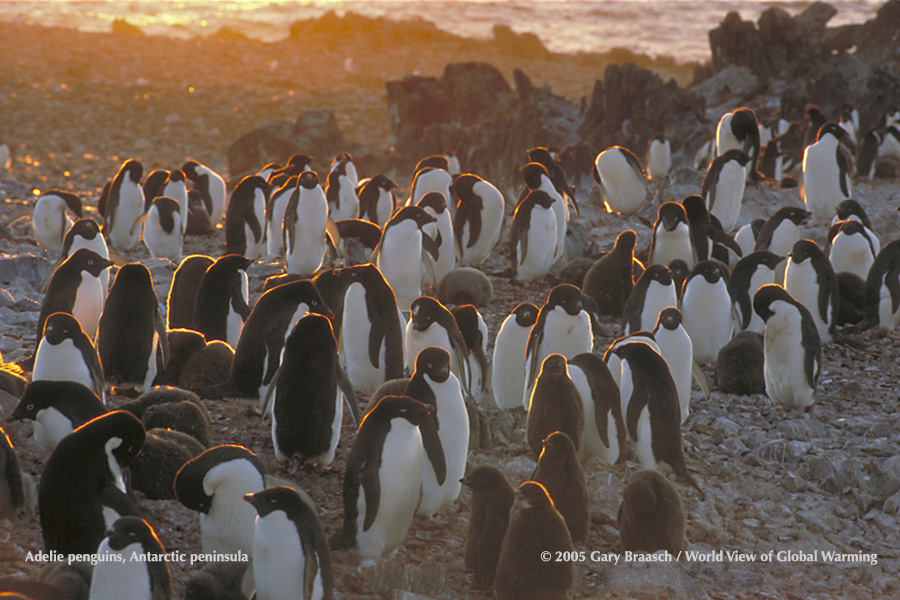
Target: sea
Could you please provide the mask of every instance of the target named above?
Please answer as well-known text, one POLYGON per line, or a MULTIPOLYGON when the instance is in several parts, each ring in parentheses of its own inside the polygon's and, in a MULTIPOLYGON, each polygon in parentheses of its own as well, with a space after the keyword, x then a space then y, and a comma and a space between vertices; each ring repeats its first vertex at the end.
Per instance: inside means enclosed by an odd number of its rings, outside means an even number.
MULTIPOLYGON (((404 20, 420 17, 451 33, 471 38, 489 38, 494 25, 506 25, 515 31, 534 33, 550 51, 563 53, 602 53, 619 47, 654 57, 670 56, 680 63, 705 62, 710 59, 708 32, 719 24, 728 12, 737 11, 743 19, 757 20, 761 13, 771 6, 779 6, 792 15, 800 13, 813 3, 805 1, 719 0, 188 0, 0 0, 0 20, 76 28, 87 31, 109 31, 114 19, 121 18, 141 28, 145 33, 188 38, 209 35, 227 26, 253 38, 272 41, 287 37, 291 22, 319 17, 329 11, 404 20)), ((874 17, 882 0, 836 0, 828 3, 839 11, 828 25, 861 23, 874 17)))

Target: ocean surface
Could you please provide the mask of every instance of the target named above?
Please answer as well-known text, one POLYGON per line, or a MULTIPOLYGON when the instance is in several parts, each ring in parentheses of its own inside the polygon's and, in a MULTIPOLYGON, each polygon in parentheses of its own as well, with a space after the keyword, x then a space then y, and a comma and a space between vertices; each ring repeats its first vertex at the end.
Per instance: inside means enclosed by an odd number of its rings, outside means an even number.
MULTIPOLYGON (((515 31, 535 33, 549 50, 566 53, 604 52, 618 47, 656 57, 668 55, 681 62, 709 60, 708 31, 716 27, 729 11, 738 11, 743 18, 756 20, 765 9, 775 4, 795 15, 813 3, 805 1, 719 0, 311 0, 90 0, 0 0, 0 20, 77 28, 86 31, 108 31, 114 18, 123 18, 150 34, 188 37, 209 35, 227 26, 254 38, 271 41, 287 37, 290 22, 318 17, 331 9, 340 13, 350 11, 371 17, 384 16, 400 20, 420 17, 451 33, 468 37, 490 38, 494 24, 507 25, 515 31)), ((836 0, 829 3, 839 11, 828 25, 861 23, 875 16, 881 0, 836 0)))

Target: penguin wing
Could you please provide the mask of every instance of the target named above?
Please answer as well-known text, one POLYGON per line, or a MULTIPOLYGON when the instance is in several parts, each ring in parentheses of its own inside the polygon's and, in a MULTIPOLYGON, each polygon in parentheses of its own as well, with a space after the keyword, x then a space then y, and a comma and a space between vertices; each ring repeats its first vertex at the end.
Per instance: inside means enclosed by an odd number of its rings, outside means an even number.
POLYGON ((438 485, 443 485, 446 479, 446 460, 441 441, 438 432, 438 423, 436 413, 432 413, 420 426, 421 434, 424 448, 428 459, 432 466, 438 485))
POLYGON ((365 499, 365 509, 366 511, 363 526, 363 531, 367 531, 372 525, 378 513, 380 498, 380 481, 378 472, 380 467, 380 460, 381 454, 377 453, 378 461, 372 457, 365 460, 361 466, 360 473, 360 484, 363 488, 365 499))
POLYGON ((360 420, 359 409, 355 393, 349 380, 338 359, 336 357, 335 362, 335 377, 338 385, 344 396, 346 402, 351 412, 355 427, 359 426, 360 420))
POLYGON ((885 277, 884 282, 885 287, 888 289, 891 299, 892 312, 896 313, 900 307, 900 261, 893 267, 889 270, 885 277))
POLYGON ((481 383, 482 391, 486 393, 491 392, 491 366, 488 362, 482 346, 478 344, 476 344, 472 351, 480 368, 482 381, 481 383))
POLYGON ((529 357, 531 358, 530 370, 527 374, 527 380, 528 388, 530 388, 535 379, 540 367, 537 363, 537 357, 539 348, 543 338, 544 323, 546 319, 546 311, 542 308, 539 312, 537 320, 530 330, 525 349, 525 359, 527 364, 529 357))
POLYGON ((801 313, 801 343, 803 347, 801 349, 804 353, 804 371, 808 385, 814 389, 819 375, 819 368, 821 361, 821 346, 817 328, 812 318, 808 313, 801 313))
POLYGON ((102 189, 98 202, 97 208, 100 215, 106 219, 107 215, 107 211, 110 192, 112 182, 111 180, 106 182, 102 189))
POLYGON ((254 236, 254 238, 257 242, 263 239, 263 226, 259 221, 255 212, 253 203, 248 203, 244 217, 245 222, 250 229, 254 236))
POLYGON ((422 249, 431 256, 434 261, 438 260, 440 251, 440 247, 442 243, 442 238, 439 230, 435 239, 431 237, 423 231, 422 234, 422 249))
POLYGON ((708 231, 709 237, 714 243, 725 247, 734 252, 738 257, 742 257, 743 255, 741 248, 733 238, 722 230, 715 227, 710 227, 708 231))
POLYGON ((368 343, 369 359, 373 367, 379 369, 379 357, 381 348, 387 334, 387 324, 381 312, 367 301, 367 312, 370 324, 368 343))
POLYGON ((458 327, 455 331, 451 328, 448 328, 448 335, 453 352, 453 359, 455 360, 458 371, 460 374, 460 382, 467 397, 471 394, 471 381, 472 375, 467 358, 468 356, 468 350, 464 340, 458 330, 458 327))
POLYGON ((846 155, 839 145, 836 150, 836 160, 839 171, 839 182, 841 191, 845 198, 850 198, 850 181, 849 162, 846 155))
POLYGON ((158 336, 162 364, 163 370, 168 365, 169 353, 168 336, 165 322, 160 311, 157 309, 154 315, 154 328, 158 336))
MULTIPOLYGON (((5 443, 5 458, 3 472, 5 475, 5 482, 9 490, 11 504, 19 509, 25 506, 25 498, 21 470, 17 455, 13 447, 6 437, 5 443)), ((7 437, 0 429, 0 436, 7 437)), ((1 438, 0 443, 5 442, 1 438)))
MULTIPOLYGON (((632 391, 632 396, 629 400, 625 417, 627 431, 630 438, 638 443, 638 435, 637 426, 641 413, 648 405, 649 399, 646 393, 637 397, 632 391)), ((652 430, 652 421, 651 428, 652 430)))

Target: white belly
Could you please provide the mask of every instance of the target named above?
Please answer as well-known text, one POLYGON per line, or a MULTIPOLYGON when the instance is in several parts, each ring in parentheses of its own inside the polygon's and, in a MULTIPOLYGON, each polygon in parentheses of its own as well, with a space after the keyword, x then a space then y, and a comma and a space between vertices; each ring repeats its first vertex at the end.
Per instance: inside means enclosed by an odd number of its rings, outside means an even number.
POLYGON ((96 337, 97 328, 105 299, 103 285, 98 277, 94 277, 86 272, 82 272, 82 282, 79 287, 75 302, 72 309, 72 314, 79 322, 84 332, 93 339, 96 337))
POLYGON ((492 367, 492 388, 496 404, 501 409, 510 409, 521 404, 525 375, 525 348, 530 330, 528 327, 522 327, 517 324, 515 315, 511 315, 505 319, 496 338, 493 352, 492 367))
POLYGON ((532 211, 527 236, 527 248, 525 248, 523 242, 519 241, 516 247, 517 261, 516 280, 528 282, 541 277, 549 273, 554 263, 557 245, 557 222, 553 210, 535 206, 532 211))
POLYGON ((54 449, 61 439, 73 431, 72 422, 56 409, 51 407, 40 410, 36 413, 36 419, 33 423, 33 428, 35 441, 46 450, 51 451, 54 449))
POLYGON ((582 463, 595 456, 609 465, 614 465, 619 456, 618 434, 615 421, 612 414, 608 414, 608 422, 607 433, 610 444, 608 448, 604 445, 597 429, 595 407, 590 386, 586 377, 581 368, 574 365, 568 365, 569 374, 580 395, 583 407, 585 428, 579 457, 582 463))
POLYGON ((692 347, 692 342, 686 331, 681 327, 673 331, 660 327, 655 336, 661 354, 666 361, 675 384, 680 407, 681 423, 685 423, 690 411, 693 354, 692 347))
POLYGON ((465 474, 469 440, 469 424, 468 415, 458 380, 452 375, 443 383, 428 382, 435 394, 437 406, 436 412, 439 424, 438 432, 445 458, 446 476, 443 485, 438 485, 432 466, 426 455, 423 461, 422 478, 422 495, 417 514, 430 516, 454 502, 459 495, 461 487, 460 480, 465 474))
POLYGON ((682 303, 683 325, 692 341, 695 361, 702 365, 716 360, 718 352, 731 338, 733 327, 730 298, 723 280, 719 280, 713 287, 700 277, 691 281, 692 285, 687 286, 682 303))
POLYGON ((656 239, 650 263, 667 265, 677 258, 683 260, 688 264, 688 268, 692 269, 694 265, 694 256, 687 223, 679 223, 671 233, 663 228, 657 231, 656 239))
POLYGON ((55 346, 42 339, 37 351, 32 377, 33 381, 43 380, 58 381, 74 381, 82 384, 92 390, 94 389, 94 384, 89 370, 82 357, 81 353, 75 346, 71 339, 65 339, 55 346))
POLYGON ((111 245, 119 249, 130 249, 140 240, 140 231, 139 227, 132 234, 132 229, 135 222, 144 212, 144 197, 142 189, 129 181, 123 181, 120 191, 119 201, 114 213, 112 228, 104 232, 111 245))
POLYGON ((767 395, 774 401, 786 406, 794 408, 810 406, 814 402, 813 390, 807 382, 805 374, 800 329, 800 315, 792 306, 771 316, 767 322, 764 337, 764 372, 767 395))
POLYGON ((730 161, 724 165, 720 173, 717 185, 715 202, 710 211, 714 215, 720 220, 723 228, 726 232, 731 231, 737 222, 742 203, 746 177, 746 172, 740 164, 734 161, 730 161))
POLYGON ((803 304, 811 313, 822 343, 830 342, 832 338, 829 329, 829 324, 833 319, 833 312, 834 308, 829 301, 826 313, 828 322, 822 319, 819 309, 819 290, 816 273, 809 261, 799 264, 788 260, 785 275, 784 287, 795 299, 803 304))
POLYGON ((305 586, 306 561, 315 557, 305 557, 298 531, 293 521, 289 520, 283 511, 279 510, 271 513, 264 518, 257 518, 253 546, 253 569, 257 600, 283 600, 289 598, 302 598, 305 586))
POLYGON ((342 329, 343 350, 347 375, 354 389, 369 395, 385 381, 385 345, 383 341, 379 351, 379 369, 373 366, 370 359, 368 345, 371 327, 367 312, 364 286, 359 283, 353 283, 348 288, 344 302, 342 329))
POLYGON ((143 549, 139 543, 132 544, 119 551, 112 550, 109 545, 108 539, 104 539, 100 545, 97 552, 106 559, 96 564, 91 578, 90 595, 90 600, 121 600, 125 598, 132 600, 152 600, 151 582, 148 570, 149 563, 130 559, 135 552, 139 556, 143 554, 143 549), (123 562, 113 562, 114 557, 118 557, 123 562))
POLYGON ((874 259, 872 252, 872 247, 862 235, 856 235, 848 236, 839 234, 835 237, 829 258, 835 273, 846 272, 854 273, 865 280, 874 259))
POLYGON ((200 513, 201 545, 204 553, 218 552, 223 553, 232 553, 241 551, 251 555, 253 546, 254 530, 257 513, 254 507, 242 499, 245 494, 261 491, 264 486, 262 476, 248 461, 241 460, 227 462, 213 467, 204 478, 204 491, 213 497, 209 513, 200 513))
POLYGON ((823 147, 818 142, 805 150, 803 161, 803 173, 804 199, 808 209, 816 218, 825 220, 831 218, 835 213, 837 205, 843 200, 847 199, 840 187, 840 173, 835 156, 835 151, 833 147, 823 147))
POLYGON ((405 343, 405 348, 406 358, 410 366, 414 368, 416 358, 420 352, 426 348, 434 346, 445 349, 451 356, 451 368, 458 377, 462 376, 457 371, 457 361, 446 330, 436 323, 432 323, 426 331, 421 331, 415 330, 412 319, 406 326, 405 343))
POLYGON ((401 310, 408 310, 412 300, 421 295, 421 287, 422 275, 421 269, 422 243, 422 234, 415 222, 411 221, 406 221, 390 228, 382 240, 382 247, 377 260, 377 266, 396 294, 398 306, 401 310))

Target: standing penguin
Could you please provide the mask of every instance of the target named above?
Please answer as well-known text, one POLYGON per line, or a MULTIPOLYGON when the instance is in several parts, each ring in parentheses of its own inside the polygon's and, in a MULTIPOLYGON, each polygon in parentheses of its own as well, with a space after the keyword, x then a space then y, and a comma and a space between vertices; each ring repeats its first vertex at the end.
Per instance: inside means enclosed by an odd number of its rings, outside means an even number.
POLYGON ((423 227, 423 233, 430 236, 435 240, 437 248, 437 256, 434 262, 434 272, 435 284, 440 281, 443 277, 455 267, 455 248, 453 224, 448 201, 451 196, 445 196, 439 192, 428 192, 415 204, 435 219, 435 224, 428 224, 423 227))
POLYGON ((171 600, 171 577, 167 561, 163 558, 166 551, 151 525, 142 518, 135 516, 124 516, 115 521, 96 551, 100 559, 94 569, 91 579, 90 600, 119 600, 124 597, 157 600, 171 600), (140 556, 143 560, 135 560, 134 555, 140 556))
POLYGON ((632 291, 634 283, 633 275, 634 249, 637 238, 636 234, 633 230, 629 229, 619 233, 613 249, 594 263, 585 276, 583 287, 584 293, 594 299, 598 307, 597 311, 599 315, 621 316, 626 302, 632 291))
POLYGON ((454 186, 458 199, 457 209, 453 221, 454 238, 457 244, 456 250, 459 263, 464 266, 476 267, 489 258, 494 248, 500 240, 505 206, 503 195, 494 185, 474 174, 463 174, 456 178, 454 186))
POLYGON ((170 330, 183 328, 188 329, 195 329, 194 322, 194 312, 197 294, 203 277, 207 270, 215 261, 207 255, 193 254, 182 259, 175 271, 171 281, 170 288, 167 298, 167 328, 170 330))
POLYGON ((73 223, 66 213, 67 209, 79 219, 83 217, 81 200, 72 193, 59 190, 51 190, 41 195, 35 203, 32 218, 32 224, 35 240, 50 252, 57 252, 61 249, 64 236, 73 223))
POLYGON ((282 185, 276 186, 274 182, 271 187, 271 192, 266 205, 265 216, 266 241, 268 254, 275 256, 283 256, 284 250, 284 243, 283 224, 288 202, 298 185, 299 175, 287 177, 282 185))
POLYGON ((726 286, 732 301, 736 332, 747 331, 762 333, 764 324, 760 317, 753 311, 753 298, 756 292, 762 285, 779 282, 777 276, 780 264, 785 260, 776 254, 765 250, 756 250, 743 257, 734 267, 730 275, 726 286))
POLYGON ((259 513, 256 521, 252 556, 255 587, 255 597, 259 600, 281 600, 289 598, 297 598, 303 600, 331 600, 333 593, 332 558, 328 542, 314 511, 293 488, 286 486, 274 486, 253 494, 248 494, 243 498, 259 513))
POLYGON ((542 448, 543 441, 550 433, 561 431, 567 434, 580 452, 585 425, 582 402, 579 392, 569 376, 565 357, 560 354, 551 354, 543 362, 530 399, 526 424, 526 437, 534 459, 538 461, 542 448))
POLYGON ((112 247, 121 250, 132 249, 140 239, 140 230, 135 226, 144 211, 145 198, 140 182, 143 172, 143 165, 135 159, 128 159, 120 167, 117 173, 101 197, 98 207, 99 211, 104 218, 103 232, 112 247))
POLYGON ((433 407, 432 414, 420 424, 425 457, 422 474, 422 496, 416 513, 429 517, 453 503, 459 495, 461 487, 460 479, 465 472, 469 441, 469 418, 459 382, 450 369, 450 354, 442 348, 428 347, 418 354, 413 374, 405 390, 405 395, 433 407))
POLYGON ((186 204, 182 205, 173 198, 166 196, 159 196, 153 200, 146 214, 143 230, 143 242, 153 257, 164 257, 176 261, 180 261, 182 254, 183 236, 184 230, 181 223, 186 222, 186 204))
POLYGON ((647 175, 652 180, 658 180, 665 176, 672 168, 672 160, 671 145, 668 139, 664 133, 657 133, 652 136, 648 142, 647 157, 647 175))
POLYGON ((296 189, 292 193, 286 207, 283 226, 285 271, 303 276, 310 276, 320 268, 323 262, 326 246, 326 229, 329 218, 328 202, 314 171, 305 171, 300 175, 296 189))
POLYGON ((724 231, 718 219, 715 215, 710 214, 702 197, 695 194, 686 197, 681 201, 688 219, 694 253, 697 262, 711 258, 719 260, 727 265, 730 258, 730 252, 737 256, 742 256, 740 247, 731 236, 724 231))
POLYGON ((356 397, 339 363, 336 344, 329 318, 315 314, 308 314, 297 322, 285 342, 281 363, 272 381, 265 403, 272 402, 272 434, 276 456, 280 460, 289 460, 292 474, 309 459, 327 467, 332 463, 339 440, 343 414, 341 399, 342 391, 355 423, 359 422, 356 397))
POLYGON ((623 493, 623 499, 619 509, 617 522, 623 547, 631 552, 655 552, 662 549, 674 555, 688 548, 688 543, 685 534, 686 521, 681 497, 676 487, 657 471, 643 469, 630 475, 623 493))
POLYGON ((661 311, 667 307, 673 307, 677 305, 677 294, 672 276, 667 266, 659 264, 650 264, 635 284, 631 294, 626 302, 621 318, 622 334, 626 335, 639 330, 648 330, 655 323, 661 311))
POLYGON ((716 260, 705 260, 697 264, 684 284, 681 305, 684 326, 692 340, 694 357, 698 364, 705 364, 715 360, 719 350, 731 339, 734 325, 732 315, 731 300, 727 288, 727 269, 716 260))
POLYGON ((385 396, 366 414, 360 426, 346 466, 343 483, 344 524, 331 540, 332 550, 357 547, 359 555, 365 559, 377 559, 391 554, 405 539, 420 499, 424 452, 419 425, 433 412, 431 407, 405 396, 385 396))
POLYGON ((388 221, 396 208, 397 200, 392 190, 398 187, 391 179, 382 174, 377 174, 365 182, 358 191, 359 207, 359 217, 365 219, 383 227, 388 221))
POLYGON ((16 452, 6 432, 0 426, 0 521, 7 519, 12 521, 19 509, 24 508, 26 502, 22 479, 22 473, 16 452))
POLYGON ((879 242, 861 222, 853 219, 850 219, 833 224, 828 233, 827 255, 835 273, 847 272, 852 273, 862 278, 866 277, 880 249, 879 242))
POLYGON ((766 221, 765 219, 754 219, 754 220, 740 227, 734 235, 734 240, 740 248, 742 257, 745 257, 755 250, 756 241, 766 221))
POLYGON ((332 169, 328 172, 326 195, 329 216, 335 221, 359 217, 359 200, 355 189, 355 184, 347 170, 347 164, 352 166, 352 162, 338 161, 332 165, 332 169))
POLYGON ((268 183, 261 176, 249 175, 242 178, 232 192, 225 220, 226 254, 240 254, 254 261, 261 256, 266 245, 265 217, 270 191, 268 183))
POLYGON ((629 150, 621 146, 613 146, 601 152, 595 159, 592 174, 593 179, 601 189, 601 197, 607 212, 626 214, 632 214, 637 212, 647 196, 646 179, 638 158, 629 150))
POLYGON ((502 323, 494 343, 491 373, 492 388, 496 405, 501 409, 509 409, 522 405, 522 392, 525 382, 525 354, 523 350, 527 343, 531 328, 537 320, 539 309, 536 305, 527 302, 518 304, 502 323))
POLYGON ((210 222, 214 228, 220 220, 225 208, 226 192, 226 185, 224 179, 217 173, 207 166, 195 160, 188 160, 183 165, 181 169, 192 184, 192 189, 198 192, 208 212, 210 222))
POLYGON ((716 133, 716 156, 722 156, 732 149, 743 151, 749 158, 747 175, 752 179, 757 179, 756 170, 761 148, 758 118, 752 108, 741 107, 723 115, 718 122, 716 133))
POLYGON ((250 313, 248 303, 248 277, 246 271, 253 260, 240 255, 230 254, 219 258, 204 273, 197 291, 194 313, 194 327, 204 335, 207 341, 220 340, 225 341, 234 348, 237 344, 245 321, 250 313))
MULTIPOLYGON (((694 371, 693 348, 692 340, 682 324, 682 315, 680 310, 673 305, 660 311, 658 315, 658 319, 652 331, 660 354, 667 362, 677 393, 680 411, 680 423, 685 423, 690 412, 691 384, 694 371)), ((700 371, 699 376, 703 377, 700 371)))
MULTIPOLYGON (((97 222, 89 218, 85 218, 75 221, 65 234, 58 264, 60 264, 72 254, 81 248, 87 248, 95 252, 105 259, 109 259, 109 250, 104 237, 97 222)), ((109 271, 104 270, 101 274, 100 279, 103 286, 104 294, 108 288, 109 271)))
POLYGON ((480 387, 481 391, 486 394, 490 392, 491 375, 489 364, 486 357, 488 332, 487 326, 481 314, 473 304, 466 304, 454 307, 451 311, 462 336, 468 352, 467 361, 467 368, 472 380, 470 384, 472 388, 480 387))
POLYGON ((556 242, 554 256, 554 261, 564 256, 566 234, 568 225, 569 213, 564 194, 557 189, 544 165, 537 162, 532 162, 525 165, 522 170, 522 177, 525 183, 525 187, 520 194, 519 203, 527 197, 532 191, 539 190, 545 192, 552 199, 552 206, 556 222, 556 242))
POLYGON ((710 165, 703 180, 701 191, 710 213, 716 216, 720 221, 725 232, 730 231, 735 227, 741 208, 747 173, 746 168, 750 161, 750 157, 740 150, 729 150, 716 158, 710 165))
POLYGON ((550 272, 558 253, 558 226, 553 204, 560 202, 541 190, 534 190, 519 203, 514 213, 511 241, 511 255, 514 260, 515 277, 518 281, 529 282, 544 276, 550 272))
MULTIPOLYGON (((173 169, 168 171, 166 180, 161 187, 158 196, 164 196, 174 199, 179 204, 181 217, 182 236, 187 232, 189 205, 189 198, 186 179, 184 172, 179 169, 173 169)), ((152 199, 145 196, 145 206, 152 199)))
POLYGON ((73 315, 87 334, 93 338, 95 334, 105 300, 105 295, 100 277, 103 271, 115 263, 86 248, 81 248, 68 257, 53 273, 43 300, 38 320, 37 333, 39 339, 43 334, 45 321, 52 314, 58 312, 66 312, 73 315))
POLYGON ((139 509, 133 498, 127 494, 122 472, 140 451, 145 437, 144 427, 136 417, 126 411, 114 411, 100 416, 86 423, 61 440, 45 466, 38 489, 38 501, 42 534, 45 548, 48 552, 54 550, 62 554, 90 554, 96 551, 105 533, 119 517, 139 514, 139 509))
POLYGON ((449 173, 447 160, 441 156, 432 156, 421 160, 417 165, 410 187, 410 195, 405 206, 417 205, 424 196, 432 192, 437 192, 444 196, 445 200, 450 199, 453 187, 453 176, 449 173))
POLYGON ((58 312, 51 315, 46 320, 43 334, 38 345, 32 377, 32 381, 48 380, 55 381, 75 381, 90 389, 105 402, 105 385, 104 372, 98 356, 98 352, 90 338, 85 334, 77 320, 69 313, 58 312))
POLYGON ((585 473, 578 459, 578 452, 571 438, 564 432, 558 431, 550 434, 543 440, 541 453, 531 479, 543 485, 555 506, 564 519, 573 543, 587 542, 590 524, 590 511, 591 501, 588 491, 585 473))
POLYGON ((598 355, 591 353, 582 353, 569 360, 568 367, 569 375, 579 393, 583 407, 585 428, 580 455, 583 464, 595 456, 609 465, 617 464, 623 460, 628 450, 628 442, 621 407, 619 388, 607 364, 598 355))
POLYGON ((784 288, 794 298, 808 309, 813 318, 821 343, 831 342, 834 335, 840 300, 836 277, 831 264, 814 240, 804 239, 795 243, 788 257, 784 278, 784 288))
POLYGON ((667 265, 674 260, 679 259, 685 261, 691 269, 695 262, 694 252, 690 235, 690 228, 684 207, 680 203, 670 201, 662 203, 658 210, 657 218, 653 226, 653 235, 649 252, 649 264, 660 264, 667 265))
POLYGON ((560 562, 542 560, 542 552, 550 552, 551 557, 573 551, 574 547, 564 520, 555 507, 545 488, 538 482, 526 481, 517 488, 514 495, 514 506, 510 513, 510 522, 502 546, 493 587, 494 597, 500 600, 540 599, 545 600, 564 600, 569 598, 574 582, 574 563, 567 561, 560 562))
POLYGON ((150 272, 146 267, 139 263, 133 263, 123 266, 118 272, 103 311, 98 328, 97 347, 107 383, 113 386, 129 385, 140 391, 149 390, 158 372, 162 371, 167 363, 168 345, 166 328, 159 307, 150 272))
POLYGON ((33 421, 33 438, 43 448, 48 451, 53 451, 61 439, 88 421, 105 413, 106 409, 99 396, 87 387, 74 381, 33 380, 26 388, 17 406, 9 416, 7 422, 26 420, 33 421))
POLYGON ((895 240, 885 245, 879 253, 869 271, 865 284, 864 317, 861 323, 854 327, 855 330, 862 331, 876 326, 883 330, 890 331, 894 330, 900 322, 900 240, 895 240))
POLYGON ((471 375, 468 370, 468 350, 453 314, 437 300, 428 296, 420 296, 411 303, 410 319, 406 326, 404 341, 404 347, 407 364, 415 365, 418 354, 426 348, 436 346, 445 349, 451 356, 451 369, 460 381, 464 390, 469 391, 471 375))
POLYGON ((775 283, 761 287, 754 297, 754 309, 766 323, 764 335, 764 374, 767 395, 774 401, 793 409, 805 409, 811 406, 815 400, 813 395, 817 384, 822 356, 820 339, 810 312, 803 304, 795 299, 782 287, 775 283))
POLYGON ((224 554, 240 552, 252 555, 256 510, 242 502, 244 495, 262 491, 266 486, 266 467, 255 454, 243 446, 228 444, 211 447, 185 463, 176 475, 173 485, 176 497, 184 506, 200 513, 201 548, 204 553, 220 552, 224 554))
POLYGON ((369 394, 386 381, 404 376, 404 334, 395 296, 388 283, 377 267, 371 264, 365 264, 338 270, 338 276, 346 287, 343 301, 341 337, 344 361, 348 378, 355 389, 365 394, 369 394))
POLYGON ((817 141, 806 148, 803 154, 803 161, 801 197, 809 211, 818 219, 830 219, 835 213, 837 205, 842 201, 851 198, 852 185, 850 177, 848 160, 840 147, 840 141, 846 136, 846 132, 836 123, 825 123, 818 131, 817 141))
POLYGON ((667 463, 679 479, 702 492, 685 465, 682 445, 681 424, 677 390, 665 359, 648 344, 640 343, 628 343, 610 350, 621 359, 620 389, 624 416, 629 437, 634 446, 636 456, 644 468, 655 469, 660 462, 667 463))
POLYGON ((428 263, 423 251, 435 256, 438 250, 434 241, 423 229, 426 224, 433 223, 437 220, 418 206, 406 206, 396 213, 384 227, 381 240, 376 251, 376 265, 395 292, 397 303, 401 310, 405 310, 413 300, 422 294, 422 262, 428 263))
POLYGON ((539 146, 528 150, 527 154, 530 161, 541 164, 545 169, 552 184, 557 193, 563 200, 566 206, 566 214, 568 214, 570 204, 577 213, 578 208, 577 202, 574 196, 574 188, 568 184, 565 172, 548 148, 539 146))
POLYGON ((514 491, 505 474, 494 466, 482 465, 473 469, 461 482, 471 490, 471 506, 465 548, 465 569, 474 576, 474 588, 480 590, 488 589, 492 586, 503 540, 509 523, 510 512, 514 503, 514 491))

